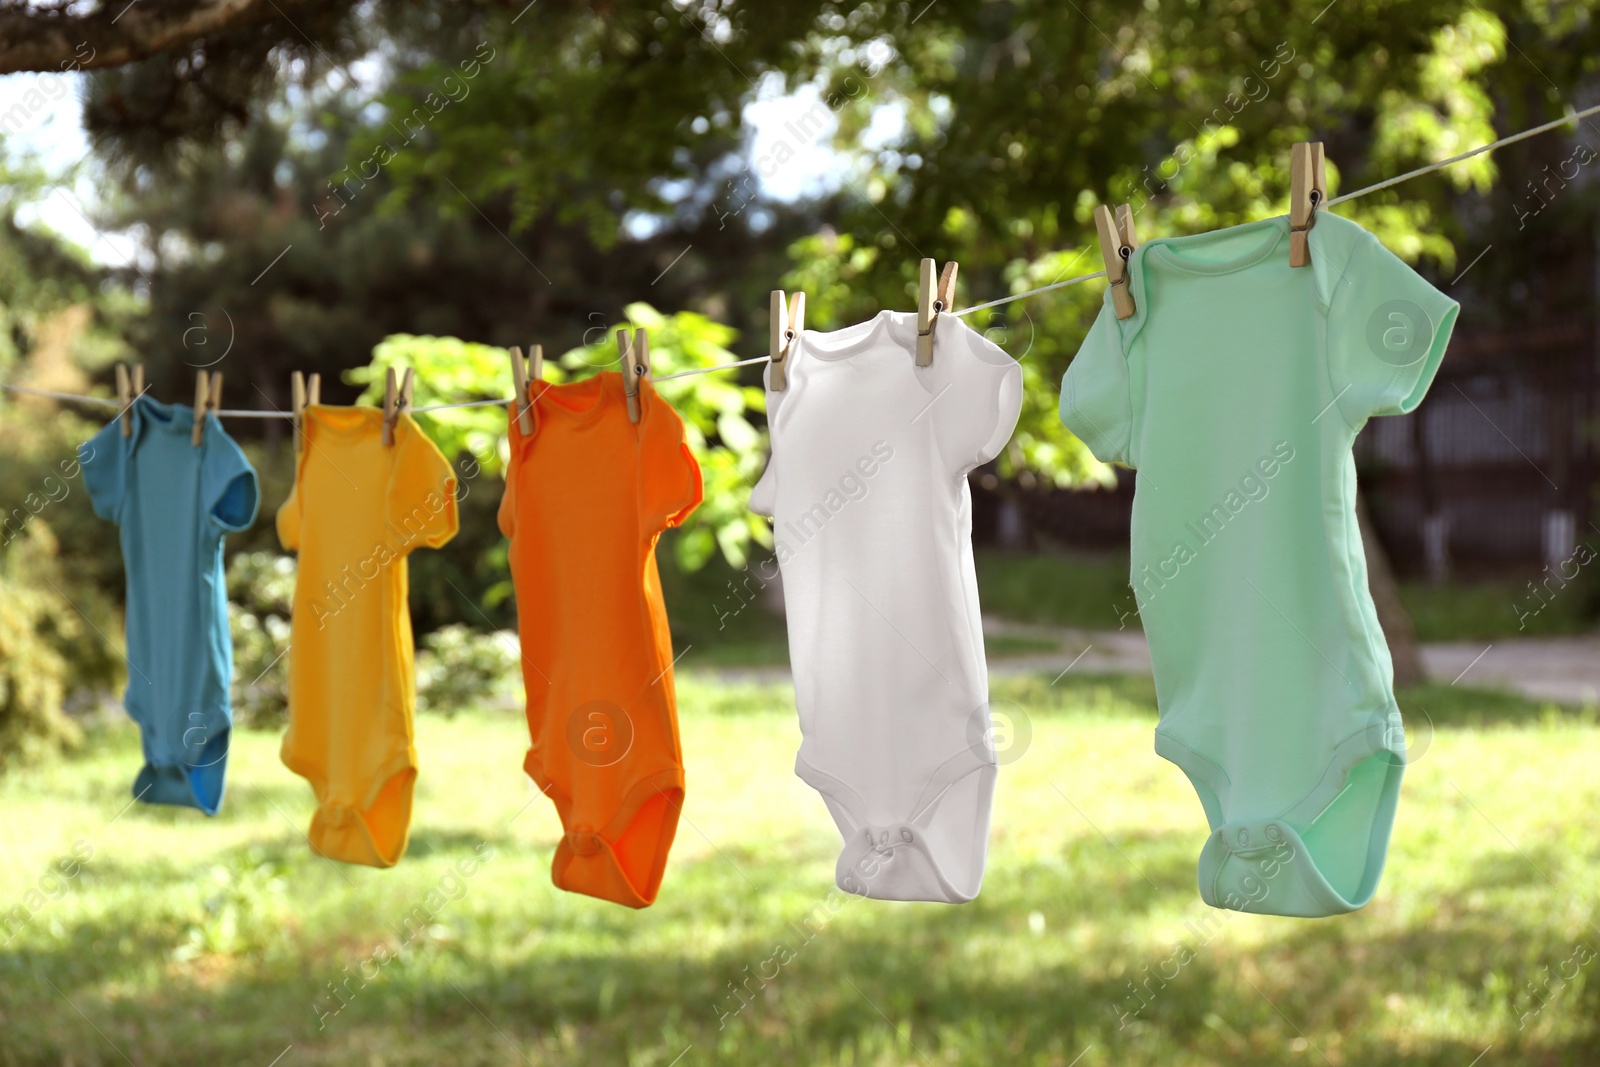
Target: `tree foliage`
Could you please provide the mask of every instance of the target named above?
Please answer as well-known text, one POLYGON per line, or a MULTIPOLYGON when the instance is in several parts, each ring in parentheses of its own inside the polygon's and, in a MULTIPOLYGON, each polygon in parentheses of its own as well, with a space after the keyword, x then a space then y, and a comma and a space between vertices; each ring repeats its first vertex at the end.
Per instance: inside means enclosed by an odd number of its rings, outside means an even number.
MULTIPOLYGON (((1308 138, 1326 142, 1336 191, 1344 191, 1461 151, 1562 112, 1593 79, 1600 31, 1584 5, 1358 0, 1315 11, 1294 3, 1204 4, 1191 0, 1061 6, 1039 1, 969 5, 783 5, 781 16, 754 5, 619 4, 590 20, 563 9, 528 9, 517 22, 486 9, 473 31, 497 51, 470 98, 428 130, 429 150, 396 163, 395 194, 510 196, 514 223, 535 228, 546 217, 583 222, 602 241, 626 234, 631 221, 681 229, 706 219, 753 226, 769 215, 801 217, 811 230, 791 243, 787 286, 808 291, 814 326, 844 325, 884 306, 911 307, 918 258, 958 259, 974 302, 1099 269, 1090 215, 1097 202, 1131 202, 1146 236, 1197 232, 1285 211, 1289 145, 1308 138), (846 168, 836 192, 796 206, 761 201, 758 182, 818 140, 831 140, 846 168), (815 99, 764 158, 744 150, 743 104, 780 86, 815 99)), ((1513 240, 1560 276, 1536 293, 1514 284, 1524 255, 1489 263, 1471 281, 1501 315, 1528 315, 1584 305, 1594 271, 1592 193, 1568 193, 1545 224, 1526 232, 1511 196, 1492 193, 1505 170, 1523 174, 1567 153, 1570 134, 1516 147, 1341 207, 1406 258, 1442 273, 1461 267, 1457 247, 1513 240)), ((1094 282, 976 317, 1022 345, 1032 396, 1057 382, 1097 305, 1102 287, 1094 282)), ((1062 485, 1106 474, 1059 426, 1051 404, 1030 402, 1001 471, 1062 485)), ((430 57, 396 75, 381 101, 398 113, 449 76, 450 63, 430 57)))
MULTIPOLYGON (((701 469, 706 498, 673 541, 680 564, 695 570, 718 550, 735 567, 743 566, 752 543, 771 545, 767 525, 750 515, 743 502, 764 464, 766 434, 752 422, 766 406, 762 389, 732 381, 733 368, 659 382, 656 390, 684 418, 687 440, 701 469)), ((388 370, 413 371, 416 407, 508 396, 509 366, 505 349, 448 338, 396 335, 376 347, 370 365, 347 372, 346 379, 363 387, 359 402, 381 404, 388 370)), ((418 412, 416 418, 432 440, 457 464, 461 494, 495 493, 507 459, 506 409, 499 404, 418 412)), ((668 315, 640 302, 625 309, 628 325, 649 330, 651 376, 664 378, 683 371, 722 367, 735 361, 726 345, 735 339, 735 331, 693 311, 668 315)), ((544 380, 555 383, 586 378, 615 368, 620 357, 609 334, 592 345, 575 348, 545 362, 544 380)), ((497 538, 485 551, 484 565, 499 576, 499 599, 507 591, 504 549, 497 538)))
MULTIPOLYGON (((686 3, 666 0, 275 3, 141 0, 136 6, 0 0, 0 70, 84 71, 84 117, 101 186, 100 222, 142 242, 135 265, 111 272, 18 215, 52 179, 0 150, 0 374, 15 382, 74 315, 67 361, 107 382, 111 359, 135 353, 159 396, 186 399, 199 366, 225 372, 230 406, 287 407, 290 370, 322 372, 327 401, 374 400, 383 368, 416 367, 418 403, 507 395, 504 344, 544 343, 550 379, 588 375, 614 362, 613 331, 625 322, 651 329, 656 375, 762 354, 768 289, 805 290, 810 329, 846 325, 885 307, 912 308, 919 258, 960 261, 962 306, 1097 271, 1093 206, 1129 202, 1145 237, 1220 227, 1284 211, 1289 145, 1308 138, 1326 142, 1335 192, 1348 191, 1554 117, 1593 97, 1600 31, 1590 5, 1560 0, 1353 0, 1305 5, 1282 0, 894 2, 686 3), (819 145, 838 153, 836 178, 796 201, 776 201, 764 190, 819 145), (755 145, 750 106, 788 93, 805 104, 755 145)), ((1585 122, 1339 207, 1472 305, 1478 322, 1591 314, 1597 279, 1597 187, 1583 169, 1600 156, 1600 124, 1585 122)), ((1056 385, 1101 300, 1102 284, 1089 281, 968 318, 1022 361, 1027 396, 1016 436, 986 477, 1012 493, 1110 478, 1055 417, 1056 385)), ((766 448, 756 367, 661 382, 661 393, 685 415, 708 499, 674 545, 679 565, 740 566, 769 536, 744 505, 766 448)), ((505 413, 490 406, 424 417, 464 476, 464 535, 446 551, 413 560, 422 629, 453 623, 498 626, 509 622, 504 548, 492 526, 505 413)), ((98 590, 118 587, 115 544, 78 495, 0 553, 8 643, 79 604, 98 630, 116 630, 98 590), (55 592, 36 582, 55 543, 67 558, 55 592)), ((238 435, 260 434, 264 484, 287 484, 289 448, 280 421, 237 425, 238 435)), ((36 446, 1 440, 0 484, 20 500, 39 469, 36 446)), ((115 648, 80 639, 57 647, 77 679, 114 676, 115 648)), ((39 689, 9 682, 5 700, 54 704, 49 643, 15 653, 46 665, 39 689)), ((271 512, 238 543, 269 547, 271 512)))
POLYGON ((0 772, 15 760, 25 760, 52 748, 78 740, 81 731, 62 712, 62 701, 68 685, 69 665, 60 644, 83 638, 77 618, 41 577, 56 573, 55 545, 44 523, 33 525, 24 538, 0 553, 0 772))

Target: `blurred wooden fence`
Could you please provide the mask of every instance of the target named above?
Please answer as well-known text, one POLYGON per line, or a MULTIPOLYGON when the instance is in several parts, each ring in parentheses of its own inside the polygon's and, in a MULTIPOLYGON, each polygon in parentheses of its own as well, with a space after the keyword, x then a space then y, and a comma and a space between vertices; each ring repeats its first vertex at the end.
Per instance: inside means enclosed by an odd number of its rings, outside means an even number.
MULTIPOLYGON (((1566 559, 1581 538, 1600 543, 1600 516, 1593 504, 1600 469, 1600 375, 1600 341, 1590 320, 1569 320, 1514 329, 1457 331, 1425 402, 1413 414, 1371 420, 1357 441, 1356 462, 1373 517, 1396 568, 1403 575, 1507 572, 1566 559)), ((982 541, 1005 542, 1020 524, 1036 540, 1069 547, 1105 549, 1126 547, 1135 476, 1125 471, 1116 489, 1015 494, 1023 522, 1006 522, 999 498, 979 492, 976 533, 982 541)))

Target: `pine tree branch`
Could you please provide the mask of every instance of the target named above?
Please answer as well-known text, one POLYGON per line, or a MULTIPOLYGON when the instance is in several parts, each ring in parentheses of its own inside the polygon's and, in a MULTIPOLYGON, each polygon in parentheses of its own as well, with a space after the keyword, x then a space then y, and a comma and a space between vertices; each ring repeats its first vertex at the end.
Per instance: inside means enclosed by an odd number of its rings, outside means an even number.
POLYGON ((118 67, 194 41, 285 14, 289 8, 305 4, 304 0, 111 0, 106 4, 85 15, 70 15, 60 6, 0 4, 0 75, 27 71, 50 72, 118 67))

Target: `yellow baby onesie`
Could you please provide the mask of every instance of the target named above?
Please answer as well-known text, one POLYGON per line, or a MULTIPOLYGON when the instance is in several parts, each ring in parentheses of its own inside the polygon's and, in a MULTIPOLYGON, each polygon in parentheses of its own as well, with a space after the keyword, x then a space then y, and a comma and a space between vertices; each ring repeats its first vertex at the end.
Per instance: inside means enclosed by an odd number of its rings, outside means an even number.
POLYGON ((458 530, 454 478, 447 459, 406 414, 399 415, 392 447, 383 444, 381 409, 316 405, 306 408, 305 435, 293 490, 276 515, 281 544, 300 554, 291 628, 289 727, 282 744, 282 762, 312 784, 318 804, 308 836, 316 852, 340 861, 386 867, 397 863, 406 849, 417 761, 413 740, 415 689, 412 634, 408 600, 408 553, 418 545, 437 548, 449 541, 458 530))

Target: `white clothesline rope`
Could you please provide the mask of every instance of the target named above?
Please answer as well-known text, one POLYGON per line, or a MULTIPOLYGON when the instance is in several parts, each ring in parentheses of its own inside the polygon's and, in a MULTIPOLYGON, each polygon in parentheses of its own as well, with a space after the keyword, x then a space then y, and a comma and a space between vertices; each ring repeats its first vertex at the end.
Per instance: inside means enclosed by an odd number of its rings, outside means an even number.
POLYGON ((1490 151, 1575 122, 1600 113, 1600 104, 1503 138, 1442 161, 1427 165, 1330 200, 1326 206, 1330 207, 1397 184, 1490 151))
MULTIPOLYGON (((1413 170, 1329 200, 1317 207, 1324 209, 1370 194, 1494 150, 1600 113, 1600 104, 1497 140, 1449 158, 1417 168, 1413 170)), ((952 312, 956 317, 1094 279, 1105 277, 1106 271, 1102 271, 1069 279, 952 312)))
MULTIPOLYGON (((40 397, 76 402, 92 406, 121 410, 122 404, 118 400, 0 383, 0 389, 40 397)), ((293 413, 289 411, 250 409, 219 409, 213 413, 220 418, 249 418, 270 419, 274 418, 293 419, 293 413)), ((509 398, 419 406, 409 409, 413 414, 450 409, 505 405, 513 401, 509 398)))
POLYGON ((658 377, 651 376, 651 382, 661 382, 709 372, 731 369, 769 361, 771 357, 767 355, 704 368, 699 368, 658 377))
POLYGON ((1013 295, 1000 298, 951 312, 952 317, 962 317, 977 311, 1005 304, 1087 281, 1106 277, 1107 273, 1104 269, 1093 273, 1075 277, 1013 295))
MULTIPOLYGON (((1505 146, 1599 114, 1599 104, 1505 137, 1457 155, 1413 170, 1329 200, 1317 208, 1326 209, 1399 184, 1505 146)), ((952 317, 958 317, 1096 279, 1106 277, 1106 271, 1101 270, 949 312, 952 317)), ((31 395, 120 410, 122 404, 117 400, 0 383, 0 389, 31 395)), ((758 357, 651 378, 652 382, 661 382, 769 362, 770 354, 758 357)), ((427 405, 410 408, 413 413, 419 413, 511 404, 514 398, 503 398, 427 405)), ((277 410, 221 409, 213 413, 220 418, 293 418, 292 412, 277 410)))

